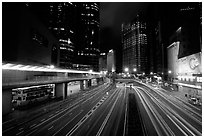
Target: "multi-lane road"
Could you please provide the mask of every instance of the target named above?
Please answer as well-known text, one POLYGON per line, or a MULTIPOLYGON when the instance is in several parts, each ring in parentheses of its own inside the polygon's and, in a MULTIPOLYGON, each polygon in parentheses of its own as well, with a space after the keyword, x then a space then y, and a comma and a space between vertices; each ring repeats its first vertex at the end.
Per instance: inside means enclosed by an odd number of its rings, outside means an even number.
POLYGON ((106 83, 94 89, 79 94, 77 98, 71 99, 61 102, 59 106, 51 111, 36 118, 23 122, 21 122, 14 126, 8 125, 9 121, 3 124, 3 129, 2 131, 3 135, 19 135, 47 136, 51 135, 56 136, 101 136, 99 135, 106 136, 130 136, 128 135, 137 136, 148 135, 152 136, 161 135, 174 135, 178 136, 183 135, 202 135, 202 121, 201 110, 177 98, 173 97, 163 90, 153 88, 151 86, 134 81, 131 82, 131 87, 127 80, 122 83, 114 85, 114 84, 106 83))

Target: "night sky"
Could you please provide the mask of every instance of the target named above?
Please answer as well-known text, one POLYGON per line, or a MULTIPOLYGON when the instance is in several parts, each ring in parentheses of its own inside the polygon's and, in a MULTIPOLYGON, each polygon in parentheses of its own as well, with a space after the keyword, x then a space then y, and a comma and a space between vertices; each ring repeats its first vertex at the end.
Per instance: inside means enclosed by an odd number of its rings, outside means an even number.
POLYGON ((106 52, 110 49, 114 49, 116 52, 116 66, 121 68, 122 66, 122 54, 121 35, 121 24, 125 22, 129 22, 134 19, 138 12, 145 12, 149 4, 149 3, 142 2, 144 3, 134 2, 104 2, 100 3, 100 50, 106 52))

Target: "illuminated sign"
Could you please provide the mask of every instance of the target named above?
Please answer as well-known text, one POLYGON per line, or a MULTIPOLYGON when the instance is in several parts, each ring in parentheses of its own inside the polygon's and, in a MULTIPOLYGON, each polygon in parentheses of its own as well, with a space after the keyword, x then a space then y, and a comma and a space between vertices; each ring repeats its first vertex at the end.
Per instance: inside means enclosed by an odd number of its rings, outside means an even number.
POLYGON ((197 66, 198 68, 199 63, 197 58, 191 58, 189 61, 189 65, 192 70, 194 70, 197 66))

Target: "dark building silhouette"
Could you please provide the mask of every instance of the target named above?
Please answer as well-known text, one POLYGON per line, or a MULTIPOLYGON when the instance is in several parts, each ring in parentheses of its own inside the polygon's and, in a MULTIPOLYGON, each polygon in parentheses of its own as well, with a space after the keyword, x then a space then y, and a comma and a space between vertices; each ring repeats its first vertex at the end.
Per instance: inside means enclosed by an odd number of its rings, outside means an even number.
POLYGON ((37 18, 37 16, 30 12, 29 8, 24 4, 26 3, 3 3, 2 8, 3 13, 2 14, 2 50, 2 58, 3 62, 12 62, 25 64, 42 65, 49 65, 53 64, 53 63, 57 65, 59 63, 58 59, 59 53, 59 49, 56 48, 60 45, 59 44, 57 40, 44 24, 37 18), (53 47, 56 47, 55 51, 57 52, 53 56, 52 52, 53 47))
POLYGON ((76 3, 77 9, 77 33, 76 40, 77 38, 76 49, 75 64, 82 66, 90 66, 90 69, 95 70, 93 71, 98 71, 99 69, 98 65, 99 61, 99 52, 100 54, 99 47, 99 21, 99 3, 92 3, 88 2, 90 3, 76 3))
POLYGON ((58 40, 60 44, 60 64, 59 66, 63 68, 73 68, 72 63, 73 65, 74 52, 76 45, 76 27, 77 29, 76 22, 76 14, 77 6, 70 2, 66 2, 60 3, 62 2, 58 3, 49 3, 49 28, 58 39, 58 40))
MULTIPOLYGON (((147 14, 147 24, 148 42, 149 48, 147 52, 149 56, 148 55, 148 60, 149 64, 148 64, 147 68, 149 68, 150 72, 154 72, 158 74, 167 76, 168 72, 167 67, 167 47, 174 42, 180 40, 179 58, 201 51, 201 14, 201 3, 195 2, 185 2, 176 3, 170 2, 164 3, 151 3, 148 9, 147 14), (172 34, 176 33, 176 32, 179 27, 182 27, 178 37, 171 38, 172 34)), ((173 35, 176 36, 178 35, 173 35)))
MULTIPOLYGON (((50 3, 44 2, 40 3, 36 2, 31 2, 27 3, 21 3, 26 5, 29 10, 38 17, 40 21, 44 24, 57 39, 60 44, 58 48, 55 44, 52 48, 52 61, 60 60, 58 66, 62 68, 69 68, 85 70, 91 70, 98 71, 99 49, 98 43, 99 37, 99 3, 83 3, 79 2, 75 3, 69 2, 48 2, 50 3), (59 59, 55 59, 57 54, 59 59), (59 49, 59 54, 57 50, 57 49, 59 49)), ((56 66, 57 64, 52 63, 56 66)))

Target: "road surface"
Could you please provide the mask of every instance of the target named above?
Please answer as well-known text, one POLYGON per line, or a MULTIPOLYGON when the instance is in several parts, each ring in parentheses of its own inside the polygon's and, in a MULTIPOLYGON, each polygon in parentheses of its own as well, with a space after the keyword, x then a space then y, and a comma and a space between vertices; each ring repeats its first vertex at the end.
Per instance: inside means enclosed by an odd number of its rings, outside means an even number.
POLYGON ((200 109, 197 108, 175 97, 170 96, 167 91, 152 87, 146 84, 134 81, 131 82, 131 87, 125 80, 123 83, 115 84, 106 83, 98 87, 88 91, 86 91, 80 95, 71 102, 68 100, 62 102, 58 107, 43 115, 25 122, 18 123, 18 125, 8 127, 8 123, 3 123, 3 130, 2 132, 4 136, 14 135, 21 136, 31 135, 32 136, 141 136, 145 135, 154 136, 160 135, 163 136, 174 135, 178 136, 189 135, 202 135, 202 118, 200 109))

